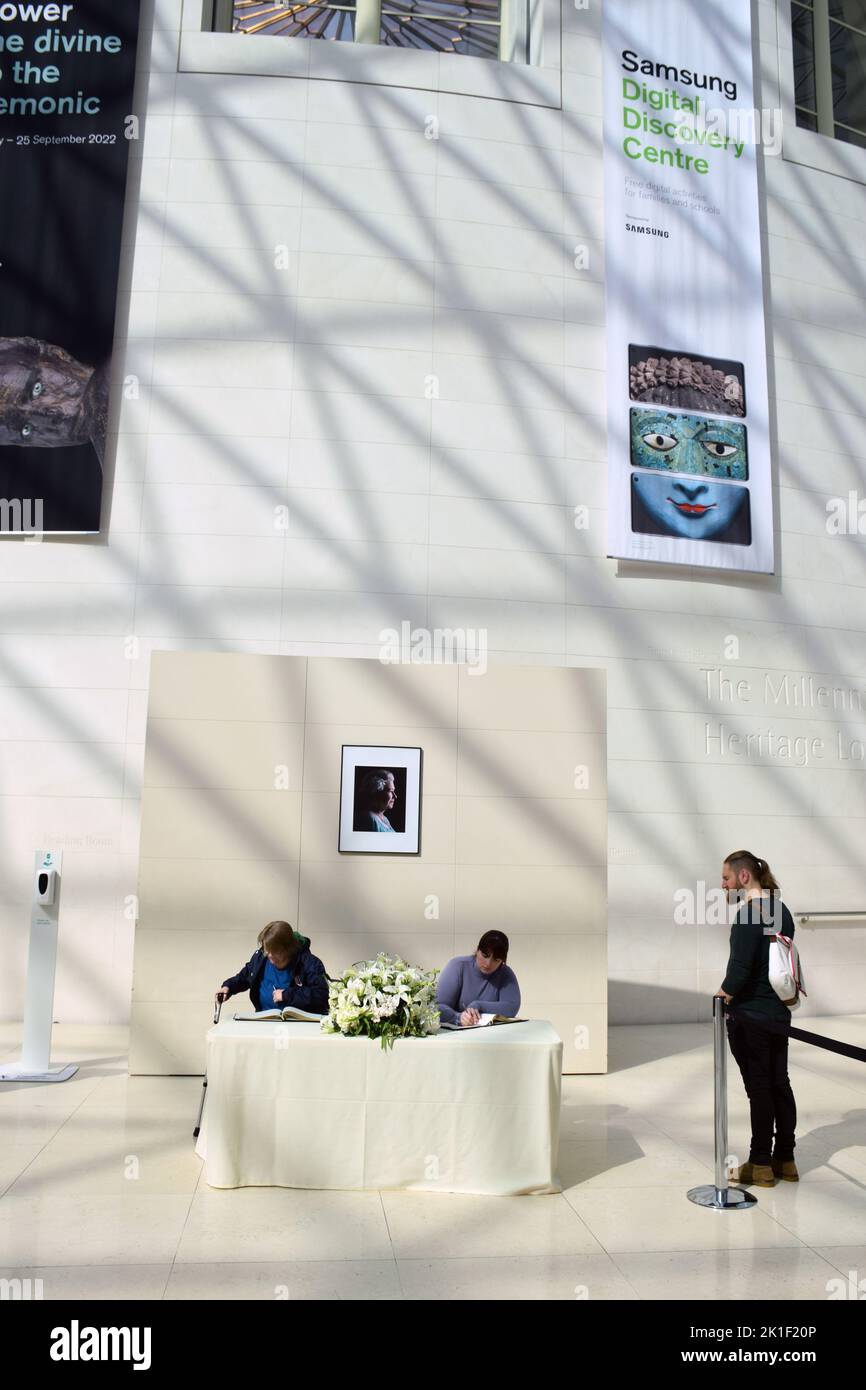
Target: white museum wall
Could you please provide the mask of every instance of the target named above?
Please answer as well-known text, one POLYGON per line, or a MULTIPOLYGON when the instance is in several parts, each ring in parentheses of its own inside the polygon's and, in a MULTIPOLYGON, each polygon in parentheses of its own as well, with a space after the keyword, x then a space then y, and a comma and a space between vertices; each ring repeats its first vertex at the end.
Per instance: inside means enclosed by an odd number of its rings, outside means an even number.
MULTIPOLYGON (((3 852, 0 1017, 21 1016, 33 848, 54 845, 65 853, 56 1018, 112 1023, 129 1017, 149 656, 164 649, 376 658, 385 628, 482 630, 492 663, 598 667, 607 671, 609 755, 609 962, 611 1022, 704 1019, 727 955, 724 929, 674 924, 673 893, 699 880, 716 885, 723 854, 744 845, 770 860, 792 910, 866 908, 865 764, 836 755, 836 739, 866 738, 866 715, 777 699, 765 685, 809 672, 840 688, 866 690, 866 537, 826 534, 826 500, 862 488, 866 368, 866 193, 862 184, 778 156, 765 159, 768 311, 774 426, 777 575, 763 578, 624 564, 605 558, 604 308, 598 9, 562 4, 562 110, 551 107, 536 83, 523 103, 494 66, 459 58, 486 96, 442 90, 452 78, 395 49, 341 54, 342 79, 178 71, 182 16, 188 64, 197 51, 198 4, 158 0, 146 5, 137 104, 147 121, 132 158, 115 360, 114 429, 101 538, 0 544, 0 806, 3 852), (731 729, 825 736, 832 755, 802 768, 770 756, 720 756, 705 740, 722 719, 731 729), (729 702, 707 691, 708 671, 752 683, 729 702), (427 87, 382 85, 404 63, 427 87), (589 269, 574 269, 574 245, 590 247, 589 269), (574 507, 588 508, 589 527, 574 528, 574 507)), ((866 987, 866 925, 803 929, 812 1012, 859 1011, 866 987)), ((791 56, 778 46, 776 6, 758 4, 763 103, 777 104, 778 73, 791 56)), ((238 61, 254 62, 256 39, 242 39, 238 61)), ((315 54, 319 73, 338 58, 315 54)))

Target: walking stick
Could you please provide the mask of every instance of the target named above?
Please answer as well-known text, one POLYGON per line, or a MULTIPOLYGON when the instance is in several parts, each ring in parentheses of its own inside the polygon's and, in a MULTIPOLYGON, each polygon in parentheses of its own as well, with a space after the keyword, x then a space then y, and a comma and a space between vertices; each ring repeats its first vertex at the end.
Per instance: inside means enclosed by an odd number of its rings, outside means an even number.
MULTIPOLYGON (((193 1132, 193 1137, 197 1138, 200 1132, 206 1095, 207 1085, 207 1075, 205 1073, 197 1122, 193 1132)), ((217 995, 215 998, 213 1018, 213 1023, 218 1025, 223 1001, 221 995, 217 995)))

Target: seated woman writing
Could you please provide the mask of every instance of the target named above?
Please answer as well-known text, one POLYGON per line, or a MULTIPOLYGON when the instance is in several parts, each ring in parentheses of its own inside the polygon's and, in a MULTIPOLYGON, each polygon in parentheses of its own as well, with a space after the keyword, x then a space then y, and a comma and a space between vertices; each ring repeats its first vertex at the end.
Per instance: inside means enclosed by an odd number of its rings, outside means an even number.
POLYGON ((468 1026, 478 1023, 482 1013, 499 1014, 509 1018, 518 1015, 521 997, 516 975, 506 963, 509 946, 507 935, 492 929, 482 935, 474 955, 455 957, 446 965, 439 978, 437 988, 437 1002, 443 1022, 468 1026))
POLYGON ((295 1007, 311 1013, 326 1014, 329 1006, 328 983, 323 962, 310 953, 310 940, 294 931, 288 922, 277 920, 267 924, 258 935, 258 948, 250 959, 236 975, 225 980, 215 996, 223 1000, 248 989, 253 1007, 257 1012, 274 1008, 295 1007))

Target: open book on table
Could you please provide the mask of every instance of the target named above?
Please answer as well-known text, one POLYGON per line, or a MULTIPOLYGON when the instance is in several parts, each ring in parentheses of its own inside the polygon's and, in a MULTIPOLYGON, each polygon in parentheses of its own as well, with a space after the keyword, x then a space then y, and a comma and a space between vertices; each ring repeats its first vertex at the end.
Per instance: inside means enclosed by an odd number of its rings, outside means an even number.
POLYGON ((234 1021, 266 1021, 270 1020, 285 1021, 303 1021, 320 1023, 324 1015, 305 1011, 295 1007, 287 1006, 281 1009, 277 1008, 245 1014, 235 1013, 233 1017, 234 1021))
POLYGON ((510 1024, 528 1021, 527 1019, 507 1017, 502 1015, 482 1013, 479 1022, 475 1024, 463 1025, 456 1023, 440 1022, 440 1029, 462 1032, 477 1028, 503 1024, 510 1024))

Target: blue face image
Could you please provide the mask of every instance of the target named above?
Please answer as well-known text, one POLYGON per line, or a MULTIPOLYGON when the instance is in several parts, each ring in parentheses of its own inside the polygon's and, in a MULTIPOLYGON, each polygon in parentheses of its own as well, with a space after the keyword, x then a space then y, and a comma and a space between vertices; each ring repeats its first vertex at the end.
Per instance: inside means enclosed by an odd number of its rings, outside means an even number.
POLYGON ((632 529, 639 532, 677 536, 685 538, 751 544, 751 533, 748 489, 732 484, 697 478, 677 478, 656 474, 632 473, 632 529))
POLYGON ((630 412, 630 441, 631 463, 635 466, 674 473, 742 480, 748 479, 746 427, 740 423, 654 409, 632 408, 630 412))

